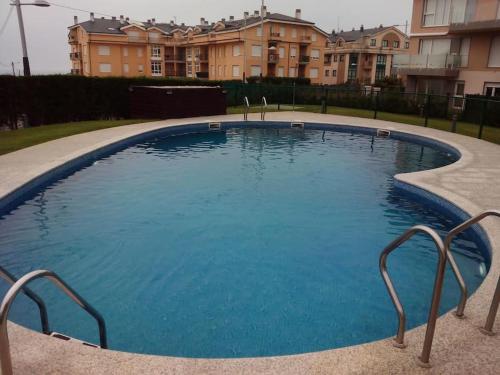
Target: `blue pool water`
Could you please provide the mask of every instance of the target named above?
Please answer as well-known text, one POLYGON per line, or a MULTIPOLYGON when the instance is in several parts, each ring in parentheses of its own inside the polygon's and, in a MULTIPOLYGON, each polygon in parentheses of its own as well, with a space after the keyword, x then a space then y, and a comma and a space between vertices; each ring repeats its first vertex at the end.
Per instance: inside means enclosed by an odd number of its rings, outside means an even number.
MULTIPOLYGON (((395 335, 398 320, 378 270, 379 253, 391 241, 413 224, 426 224, 443 231, 455 224, 450 218, 392 188, 394 174, 429 169, 451 164, 456 158, 442 151, 392 139, 374 139, 366 135, 312 130, 232 129, 225 132, 185 135, 152 139, 121 150, 51 184, 12 211, 0 217, 0 264, 18 276, 41 267, 55 271, 82 295, 106 318, 110 347, 117 350, 188 357, 242 357, 292 354, 323 350, 367 342, 395 335)), ((388 266, 408 315, 409 329, 426 322, 436 266, 436 252, 429 239, 419 236, 391 256, 388 266)), ((36 281, 32 286, 47 302, 52 329, 89 341, 98 342, 96 323, 46 281, 36 281)), ((482 282, 487 267, 484 253, 466 237, 460 237, 453 248, 471 292, 482 282)), ((36 307, 23 296, 18 297, 9 318, 28 327, 40 329, 36 307)), ((442 314, 455 306, 459 296, 452 274, 447 271, 441 307, 442 314)), ((6 292, 6 285, 0 281, 0 296, 6 292)))

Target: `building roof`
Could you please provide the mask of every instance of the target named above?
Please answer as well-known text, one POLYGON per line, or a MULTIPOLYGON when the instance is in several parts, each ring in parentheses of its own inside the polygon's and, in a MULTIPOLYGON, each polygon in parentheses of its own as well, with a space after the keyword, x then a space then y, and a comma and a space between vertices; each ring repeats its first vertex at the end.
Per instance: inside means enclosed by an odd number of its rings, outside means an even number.
POLYGON ((340 38, 347 42, 355 41, 363 37, 369 36, 388 29, 392 28, 394 26, 380 26, 378 27, 365 29, 361 30, 361 29, 344 32, 342 31, 339 33, 332 33, 329 39, 333 42, 335 42, 340 38))

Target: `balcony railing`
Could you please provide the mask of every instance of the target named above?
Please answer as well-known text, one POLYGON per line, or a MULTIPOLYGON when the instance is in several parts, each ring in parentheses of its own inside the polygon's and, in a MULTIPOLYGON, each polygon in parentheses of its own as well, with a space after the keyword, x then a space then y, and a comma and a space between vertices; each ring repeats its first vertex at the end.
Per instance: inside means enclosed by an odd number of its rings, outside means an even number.
POLYGON ((147 42, 147 38, 143 37, 128 36, 128 42, 133 43, 145 43, 147 42))
POLYGON ((426 55, 411 55, 402 54, 398 55, 395 55, 393 61, 393 67, 399 70, 403 73, 414 75, 419 75, 454 76, 458 74, 458 70, 466 60, 466 56, 452 54, 426 55))
POLYGON ((306 64, 310 62, 310 56, 302 55, 299 58, 299 63, 302 64, 306 64))
POLYGON ((311 43, 312 39, 311 36, 307 36, 303 35, 305 36, 301 36, 300 41, 303 43, 311 43))
POLYGON ((476 4, 475 9, 469 11, 462 7, 456 7, 451 9, 450 16, 450 23, 449 32, 451 33, 474 32, 500 31, 500 9, 497 2, 492 1, 481 5, 476 4))
POLYGON ((274 53, 270 53, 268 56, 268 63, 274 64, 278 62, 279 60, 279 54, 274 53))
POLYGON ((280 32, 270 32, 270 38, 273 39, 277 39, 281 38, 281 36, 280 32))
POLYGON ((185 62, 186 60, 186 55, 183 55, 165 54, 165 61, 170 62, 185 62))
POLYGON ((203 61, 208 61, 208 59, 209 59, 207 54, 199 54, 195 56, 196 60, 203 61))
POLYGON ((77 60, 81 59, 81 53, 79 52, 74 52, 70 53, 70 59, 73 60, 77 60))

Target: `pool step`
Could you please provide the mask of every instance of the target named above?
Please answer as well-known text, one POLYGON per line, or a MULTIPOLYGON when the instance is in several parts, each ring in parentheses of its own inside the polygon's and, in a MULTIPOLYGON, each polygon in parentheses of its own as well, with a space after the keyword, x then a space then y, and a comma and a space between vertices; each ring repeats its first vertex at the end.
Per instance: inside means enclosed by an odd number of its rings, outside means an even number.
POLYGON ((57 332, 51 332, 49 335, 49 336, 60 339, 65 341, 69 341, 81 344, 87 346, 100 349, 102 348, 98 345, 97 345, 80 340, 74 338, 57 332))

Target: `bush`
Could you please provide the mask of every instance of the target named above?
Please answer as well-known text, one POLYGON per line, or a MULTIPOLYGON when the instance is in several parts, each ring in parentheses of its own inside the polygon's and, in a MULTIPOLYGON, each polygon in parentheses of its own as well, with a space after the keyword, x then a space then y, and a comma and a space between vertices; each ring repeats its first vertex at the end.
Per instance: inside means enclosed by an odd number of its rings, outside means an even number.
MULTIPOLYGON (((267 76, 262 78, 262 84, 283 85, 293 85, 294 83, 297 85, 310 85, 311 83, 310 78, 296 77, 297 78, 289 77, 275 77, 267 76)), ((260 83, 260 76, 252 76, 247 78, 247 82, 250 84, 255 84, 260 83)))
POLYGON ((480 122, 483 117, 483 124, 496 127, 500 127, 500 98, 496 97, 489 97, 481 95, 467 95, 464 108, 462 115, 462 119, 465 121, 476 122, 480 122))

